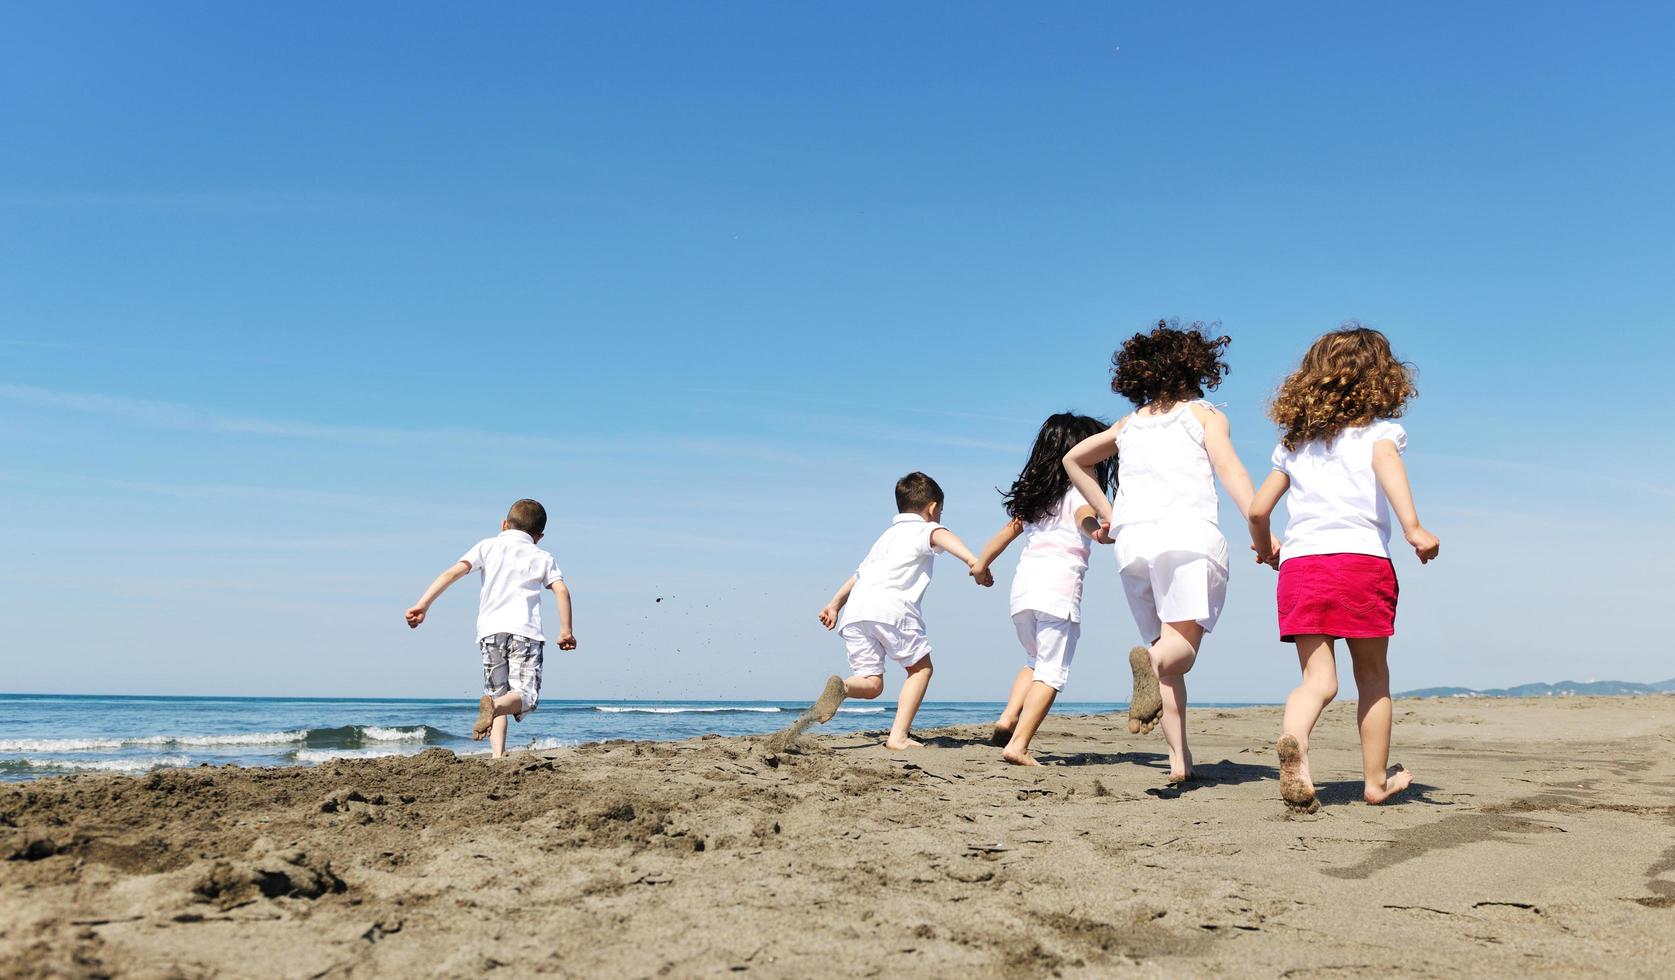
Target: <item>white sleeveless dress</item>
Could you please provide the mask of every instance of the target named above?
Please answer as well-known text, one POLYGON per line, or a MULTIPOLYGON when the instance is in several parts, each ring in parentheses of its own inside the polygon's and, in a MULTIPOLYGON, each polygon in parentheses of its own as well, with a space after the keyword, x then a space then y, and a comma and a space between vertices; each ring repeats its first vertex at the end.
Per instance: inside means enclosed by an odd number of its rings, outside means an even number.
MULTIPOLYGON (((1143 638, 1152 643, 1160 636, 1163 623, 1195 621, 1207 632, 1212 631, 1224 605, 1228 572, 1228 545, 1217 524, 1218 501, 1212 468, 1204 442, 1204 430, 1186 401, 1165 414, 1150 416, 1137 413, 1129 416, 1116 437, 1118 486, 1113 503, 1115 550, 1126 597, 1143 638)), ((1214 410, 1206 401, 1197 405, 1214 410)))
POLYGON ((1035 672, 1035 679, 1062 693, 1080 634, 1079 609, 1091 545, 1074 516, 1086 504, 1080 492, 1072 488, 1064 495, 1055 511, 1025 527, 1021 553, 1014 577, 1010 601, 1011 616, 1029 668, 1035 672))

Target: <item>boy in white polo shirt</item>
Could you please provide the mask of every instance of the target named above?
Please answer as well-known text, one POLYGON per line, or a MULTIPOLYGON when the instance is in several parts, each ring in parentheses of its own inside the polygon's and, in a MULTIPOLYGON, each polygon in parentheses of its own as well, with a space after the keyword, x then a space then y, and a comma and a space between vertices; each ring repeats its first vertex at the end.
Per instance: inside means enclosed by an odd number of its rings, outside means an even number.
POLYGON ((538 706, 544 645, 540 606, 542 590, 553 590, 559 615, 558 647, 562 650, 575 650, 570 595, 552 555, 536 546, 543 536, 547 517, 543 506, 533 499, 520 499, 511 506, 499 535, 476 543, 461 559, 438 576, 405 616, 412 629, 424 622, 429 607, 449 586, 474 570, 480 572, 481 584, 477 632, 486 685, 472 737, 478 741, 489 734, 494 758, 504 756, 508 714, 520 721, 538 706))
MULTIPOLYGON (((886 657, 903 665, 908 675, 898 697, 898 709, 885 747, 898 750, 922 745, 909 737, 910 726, 926 691, 933 670, 919 604, 931 580, 935 552, 945 551, 963 560, 978 576, 977 559, 954 533, 938 524, 944 504, 944 492, 932 478, 918 471, 899 479, 895 491, 898 514, 888 529, 879 537, 857 569, 820 612, 819 619, 828 630, 838 627, 847 649, 851 678, 831 677, 812 711, 821 724, 831 719, 846 696, 875 700, 883 691, 883 670, 886 657)), ((994 579, 986 576, 978 584, 990 585, 994 579)))

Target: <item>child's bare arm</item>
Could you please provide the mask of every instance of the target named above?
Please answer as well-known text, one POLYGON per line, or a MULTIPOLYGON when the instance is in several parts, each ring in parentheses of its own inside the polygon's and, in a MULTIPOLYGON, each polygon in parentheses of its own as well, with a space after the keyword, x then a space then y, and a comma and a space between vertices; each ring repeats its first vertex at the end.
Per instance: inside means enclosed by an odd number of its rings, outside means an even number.
MULTIPOLYGON (((977 566, 977 558, 957 535, 945 527, 938 527, 930 536, 931 545, 957 557, 966 563, 975 577, 977 566)), ((991 576, 988 584, 992 584, 991 576)))
POLYGON ((439 575, 425 591, 417 603, 406 612, 405 617, 410 628, 415 628, 423 622, 430 606, 447 588, 471 571, 471 566, 468 562, 461 560, 439 575))
POLYGON ((1024 525, 1020 520, 1013 519, 1001 528, 987 543, 977 557, 976 563, 971 568, 971 575, 985 586, 992 585, 993 579, 990 564, 1015 540, 1021 535, 1024 525))
POLYGON ((559 620, 558 649, 563 650, 574 650, 577 646, 572 627, 572 608, 571 595, 563 580, 552 582, 550 587, 555 597, 559 620))
POLYGON ((1271 532, 1270 522, 1272 513, 1279 500, 1289 488, 1289 478, 1283 471, 1275 470, 1270 473, 1260 489, 1255 492, 1247 510, 1247 521, 1257 562, 1277 568, 1280 548, 1280 542, 1271 532))
POLYGON ((1112 508, 1094 474, 1094 467, 1099 463, 1116 455, 1116 436, 1125 420, 1121 420, 1103 433, 1089 437, 1076 445, 1064 458, 1063 464, 1072 483, 1082 495, 1086 504, 1092 507, 1102 524, 1109 525, 1112 519, 1112 508))
POLYGON ((821 611, 819 615, 820 622, 829 630, 835 628, 839 613, 846 603, 857 581, 856 575, 851 575, 842 585, 829 602, 821 611))
POLYGON ((1206 450, 1220 483, 1241 514, 1248 517, 1252 499, 1255 492, 1252 480, 1233 447, 1230 436, 1230 424, 1225 414, 1194 404, 1190 408, 1204 429, 1206 450))
POLYGON ((1405 466, 1393 441, 1381 439, 1374 444, 1372 466, 1379 485, 1404 531, 1405 540, 1413 547, 1422 565, 1439 556, 1440 540, 1419 523, 1405 466))

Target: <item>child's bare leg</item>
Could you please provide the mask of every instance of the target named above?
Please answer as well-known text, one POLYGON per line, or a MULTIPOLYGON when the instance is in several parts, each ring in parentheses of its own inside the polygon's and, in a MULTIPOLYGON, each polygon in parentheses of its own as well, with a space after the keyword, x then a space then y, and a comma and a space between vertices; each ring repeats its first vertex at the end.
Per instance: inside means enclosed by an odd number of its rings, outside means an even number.
POLYGON ((908 675, 898 695, 898 706, 893 725, 885 747, 896 750, 918 747, 922 744, 909 737, 912 722, 927 690, 933 670, 930 656, 927 655, 906 668, 908 675))
POLYGON ((882 674, 874 675, 862 675, 856 674, 844 680, 843 685, 846 697, 870 700, 878 698, 883 692, 883 678, 882 674))
POLYGON ((1363 759, 1364 779, 1364 799, 1370 804, 1381 804, 1411 784, 1412 775, 1400 766, 1388 767, 1393 708, 1390 696, 1387 658, 1388 638, 1347 639, 1357 685, 1357 715, 1363 759))
POLYGON ((1184 678, 1193 665, 1204 634, 1203 628, 1195 620, 1164 624, 1160 638, 1150 647, 1150 656, 1158 677, 1161 702, 1161 723, 1169 750, 1171 783, 1183 781, 1192 776, 1191 754, 1187 743, 1186 726, 1187 695, 1184 678))
POLYGON ((1034 680, 1034 670, 1027 666, 1020 669, 1013 682, 1007 703, 995 724, 990 744, 1000 747, 1006 746, 1011 741, 1026 699, 1034 680))
MULTIPOLYGON (((1025 695, 1015 728, 1003 752, 1003 758, 1009 763, 1023 765, 1040 765, 1029 753, 1030 742, 1056 699, 1058 691, 1049 685, 1032 679, 1025 691, 1025 695)), ((1028 671, 1032 678, 1034 671, 1028 671)))
POLYGON ((1308 758, 1309 737, 1323 710, 1337 695, 1337 676, 1332 637, 1322 635, 1303 635, 1295 638, 1303 681, 1287 698, 1279 750, 1281 765, 1281 796, 1294 807, 1312 809, 1317 806, 1308 758))
POLYGON ((491 758, 502 758, 505 754, 505 745, 509 724, 509 716, 521 713, 523 706, 522 695, 515 691, 510 691, 494 699, 492 703, 493 716, 489 736, 491 744, 491 758))

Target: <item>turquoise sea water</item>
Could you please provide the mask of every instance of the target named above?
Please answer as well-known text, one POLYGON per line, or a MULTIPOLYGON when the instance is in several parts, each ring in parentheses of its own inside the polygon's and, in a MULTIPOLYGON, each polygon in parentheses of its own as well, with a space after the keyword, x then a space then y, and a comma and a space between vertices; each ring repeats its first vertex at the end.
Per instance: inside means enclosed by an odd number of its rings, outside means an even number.
MULTIPOLYGON (((477 702, 464 700, 73 696, 0 694, 0 782, 93 772, 142 773, 159 767, 234 764, 249 766, 307 765, 333 759, 409 754, 439 746, 461 754, 487 752, 487 743, 468 738, 477 702)), ((808 702, 774 701, 645 701, 547 700, 521 724, 512 724, 508 748, 548 748, 610 739, 673 740, 708 734, 737 735, 770 733, 792 722, 808 702)), ((998 702, 926 702, 914 723, 917 730, 992 722, 1002 705, 998 702)), ((893 702, 850 702, 821 732, 887 730, 895 708, 893 702)), ((1126 710, 1126 703, 1062 702, 1054 714, 1084 714, 1126 710)))

